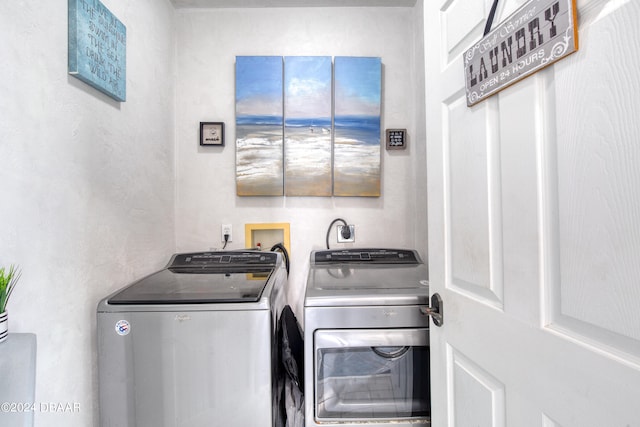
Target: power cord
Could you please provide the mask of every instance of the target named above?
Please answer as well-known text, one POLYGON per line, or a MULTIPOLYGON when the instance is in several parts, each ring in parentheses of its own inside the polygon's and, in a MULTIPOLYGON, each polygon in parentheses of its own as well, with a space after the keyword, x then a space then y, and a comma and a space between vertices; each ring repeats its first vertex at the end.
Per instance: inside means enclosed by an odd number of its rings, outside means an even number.
POLYGON ((271 247, 270 251, 280 251, 283 255, 284 260, 285 262, 285 266, 287 274, 287 276, 289 275, 290 265, 290 261, 288 253, 283 243, 278 243, 271 247))
POLYGON ((228 243, 229 239, 229 234, 224 234, 224 244, 222 249, 224 250, 226 247, 228 243))
POLYGON ((326 236, 326 245, 327 249, 330 249, 329 241, 330 233, 332 227, 335 223, 339 221, 343 223, 345 225, 342 229, 341 234, 344 239, 348 239, 351 238, 351 232, 349 227, 347 223, 344 219, 340 218, 335 218, 331 223, 328 228, 326 236))

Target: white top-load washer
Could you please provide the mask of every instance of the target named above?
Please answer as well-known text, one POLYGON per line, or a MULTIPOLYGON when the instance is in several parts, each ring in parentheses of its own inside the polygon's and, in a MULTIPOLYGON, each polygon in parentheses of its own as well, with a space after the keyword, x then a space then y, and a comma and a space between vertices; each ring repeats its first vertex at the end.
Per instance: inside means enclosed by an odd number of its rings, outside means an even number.
POLYGON ((273 427, 278 405, 276 392, 277 368, 276 322, 281 309, 287 275, 281 254, 274 252, 240 251, 224 251, 174 254, 164 269, 148 276, 103 299, 97 309, 100 415, 100 426, 137 427, 219 426, 232 427, 273 427))
POLYGON ((307 427, 327 426, 354 427, 365 424, 371 427, 390 427, 430 425, 429 316, 423 312, 428 305, 428 269, 415 250, 374 248, 318 251, 312 252, 304 302, 304 353, 305 423, 307 427))

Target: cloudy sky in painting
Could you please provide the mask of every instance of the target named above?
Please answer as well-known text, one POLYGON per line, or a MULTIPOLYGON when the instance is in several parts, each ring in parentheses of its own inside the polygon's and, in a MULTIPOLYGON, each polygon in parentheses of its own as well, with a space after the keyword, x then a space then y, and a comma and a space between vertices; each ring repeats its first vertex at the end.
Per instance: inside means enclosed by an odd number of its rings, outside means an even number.
MULTIPOLYGON (((236 61, 236 112, 237 116, 255 115, 282 116, 283 106, 283 87, 286 116, 292 118, 323 118, 331 116, 331 92, 332 88, 331 57, 237 56, 236 61)), ((381 97, 381 58, 368 57, 334 57, 335 116, 348 115, 379 116, 381 97)))
POLYGON ((236 112, 237 116, 252 115, 282 116, 283 70, 282 57, 268 56, 237 56, 236 61, 236 112))
POLYGON ((331 117, 331 95, 332 61, 331 57, 285 57, 285 116, 289 118, 326 118, 331 117))
POLYGON ((350 115, 380 116, 381 86, 381 59, 364 57, 338 57, 334 58, 335 74, 335 116, 350 115))

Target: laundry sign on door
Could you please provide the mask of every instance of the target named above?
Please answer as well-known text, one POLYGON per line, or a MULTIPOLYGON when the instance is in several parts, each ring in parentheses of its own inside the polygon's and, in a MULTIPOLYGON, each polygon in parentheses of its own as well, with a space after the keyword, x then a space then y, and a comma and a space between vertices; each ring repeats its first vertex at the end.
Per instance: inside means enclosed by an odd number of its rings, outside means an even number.
POLYGON ((505 88, 578 50, 577 13, 575 0, 530 0, 463 54, 466 86, 467 105, 472 106, 505 88))

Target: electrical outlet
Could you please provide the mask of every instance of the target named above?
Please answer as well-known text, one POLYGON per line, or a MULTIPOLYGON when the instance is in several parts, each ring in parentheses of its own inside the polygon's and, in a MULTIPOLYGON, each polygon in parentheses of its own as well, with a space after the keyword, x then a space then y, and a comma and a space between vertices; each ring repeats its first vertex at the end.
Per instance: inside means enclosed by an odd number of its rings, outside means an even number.
POLYGON ((350 233, 350 237, 348 238, 343 237, 343 229, 346 227, 342 225, 338 225, 337 228, 337 242, 340 243, 351 243, 355 242, 355 225, 348 225, 348 229, 350 233))
POLYGON ((232 240, 232 225, 230 224, 222 224, 221 229, 221 241, 225 243, 225 235, 228 235, 228 239, 227 242, 231 242, 232 240))

